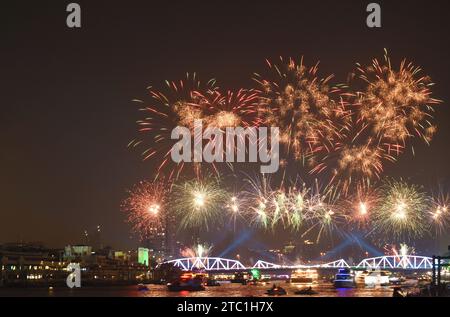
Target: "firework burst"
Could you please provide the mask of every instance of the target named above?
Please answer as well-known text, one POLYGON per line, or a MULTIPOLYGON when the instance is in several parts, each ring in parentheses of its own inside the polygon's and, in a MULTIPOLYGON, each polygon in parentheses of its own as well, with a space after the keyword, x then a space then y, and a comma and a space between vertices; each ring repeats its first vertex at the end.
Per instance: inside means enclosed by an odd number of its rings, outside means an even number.
POLYGON ((385 254, 395 256, 399 258, 401 258, 410 255, 414 255, 416 251, 414 247, 411 247, 404 243, 400 243, 400 248, 399 248, 395 245, 386 245, 384 246, 385 254))
POLYGON ((308 67, 303 64, 303 58, 298 64, 291 58, 286 62, 280 57, 280 66, 267 61, 271 73, 270 78, 275 74, 275 79, 266 79, 255 73, 255 80, 261 87, 259 110, 262 117, 263 124, 269 126, 275 126, 280 128, 280 143, 284 145, 287 154, 292 156, 296 159, 301 160, 310 157, 318 151, 330 149, 334 141, 340 139, 341 121, 346 115, 341 103, 334 101, 331 96, 339 94, 339 88, 330 86, 329 82, 333 76, 329 76, 324 79, 319 79, 317 75, 318 69, 318 64, 312 67, 308 67))
POLYGON ((199 244, 191 247, 187 247, 182 250, 181 251, 181 256, 187 258, 198 258, 211 256, 210 255, 213 247, 206 244, 199 244))
POLYGON ((377 207, 380 202, 380 193, 378 188, 365 188, 350 196, 343 200, 343 207, 347 212, 349 223, 349 225, 355 225, 359 229, 363 228, 368 230, 370 227, 373 214, 377 207))
POLYGON ((347 144, 337 143, 332 151, 326 154, 321 158, 319 163, 310 171, 310 174, 324 174, 329 176, 329 180, 328 184, 340 188, 342 194, 347 195, 352 192, 360 192, 368 189, 380 178, 383 171, 383 166, 386 161, 394 162, 395 158, 386 153, 381 147, 374 145, 369 140, 367 143, 359 145, 346 143, 347 144))
POLYGON ((243 201, 240 196, 239 194, 233 194, 229 199, 225 207, 228 212, 228 216, 230 220, 231 224, 232 222, 235 229, 236 227, 236 221, 239 219, 245 219, 244 216, 243 201))
POLYGON ((428 227, 426 214, 429 207, 427 197, 418 186, 408 184, 403 181, 388 180, 382 187, 382 199, 373 216, 374 228, 378 233, 392 239, 407 239, 420 238, 427 231, 428 227))
POLYGON ((298 230, 303 222, 303 214, 306 202, 302 200, 304 193, 297 190, 291 187, 286 190, 282 188, 274 189, 271 186, 271 179, 267 177, 264 176, 260 177, 246 179, 248 183, 248 189, 245 193, 246 203, 246 207, 250 212, 250 223, 261 228, 274 230, 276 227, 281 226, 286 229, 298 230))
POLYGON ((364 67, 358 64, 355 76, 363 81, 364 87, 355 93, 351 88, 341 89, 340 98, 346 101, 341 103, 345 119, 341 125, 340 136, 329 151, 317 152, 311 173, 324 174, 329 176, 330 184, 340 187, 345 195, 354 191, 360 191, 368 188, 379 180, 386 162, 396 162, 396 156, 400 155, 413 137, 421 138, 428 144, 437 130, 436 126, 432 123, 434 108, 440 101, 431 97, 431 81, 429 77, 419 75, 421 70, 406 61, 402 61, 398 70, 394 69, 386 52, 383 62, 375 58, 370 66, 364 67))
MULTIPOLYGON (((185 79, 177 82, 172 82, 166 81, 166 88, 162 91, 158 91, 151 87, 147 88, 152 101, 146 101, 135 99, 134 101, 141 105, 140 111, 146 116, 137 122, 139 129, 140 137, 130 142, 128 146, 132 148, 144 148, 142 155, 144 161, 151 159, 155 161, 161 162, 158 166, 155 174, 157 179, 162 174, 166 174, 169 179, 178 178, 185 167, 185 163, 175 164, 171 158, 171 151, 177 140, 171 140, 171 134, 174 129, 179 126, 187 127, 192 130, 196 119, 202 119, 203 115, 202 109, 209 103, 210 96, 214 95, 217 88, 213 79, 204 83, 200 81, 194 72, 194 75, 187 74, 185 79)), ((199 172, 199 165, 194 163, 197 176, 199 172)))
POLYGON ((149 181, 142 181, 128 191, 128 197, 123 201, 122 206, 123 211, 127 213, 127 220, 132 226, 133 232, 139 235, 142 240, 150 238, 158 232, 165 228, 168 214, 167 199, 169 191, 167 183, 163 181, 147 182, 149 181))
POLYGON ((339 197, 340 193, 333 187, 327 187, 321 191, 321 189, 317 180, 316 179, 314 186, 310 190, 307 212, 305 217, 309 226, 302 235, 303 237, 313 232, 316 232, 316 242, 318 243, 323 235, 332 236, 334 232, 340 232, 340 227, 346 220, 347 216, 344 212, 339 204, 339 197))
POLYGON ((330 234, 335 231, 346 217, 338 205, 338 193, 332 188, 327 188, 321 191, 317 181, 313 187, 308 187, 302 182, 300 186, 294 185, 285 188, 272 189, 270 185, 270 179, 263 177, 248 180, 251 188, 247 193, 247 200, 248 208, 252 213, 250 222, 257 227, 265 229, 269 229, 273 231, 279 227, 290 230, 294 232, 300 232, 305 229, 303 236, 316 232, 318 242, 323 234, 330 234))
POLYGON ((252 178, 247 178, 246 181, 249 188, 244 192, 246 205, 245 208, 249 211, 250 217, 250 224, 254 226, 266 229, 270 227, 271 214, 270 201, 272 200, 271 196, 273 192, 270 183, 270 178, 264 176, 260 177, 252 178))
POLYGON ((224 207, 229 199, 229 194, 223 187, 219 179, 215 177, 207 177, 200 179, 195 179, 174 185, 173 192, 173 200, 171 204, 175 213, 180 217, 180 227, 188 229, 197 228, 206 228, 207 231, 211 225, 220 222, 223 213, 224 207))
POLYGON ((380 145, 390 154, 400 154, 407 144, 407 140, 415 136, 422 138, 428 145, 437 129, 432 120, 433 107, 442 101, 431 98, 431 92, 430 88, 433 84, 429 77, 420 75, 421 69, 403 59, 398 70, 393 68, 386 50, 383 60, 374 59, 371 65, 366 67, 357 64, 359 76, 368 86, 362 91, 357 93, 357 99, 356 103, 359 121, 363 122, 362 129, 366 130, 379 141, 380 145))
POLYGON ((430 221, 435 231, 436 235, 438 235, 445 231, 449 227, 450 223, 450 200, 448 194, 441 191, 436 195, 432 195, 431 200, 430 209, 428 213, 430 221))
POLYGON ((218 128, 224 130, 227 128, 244 127, 253 127, 259 125, 259 119, 257 110, 258 100, 258 95, 257 91, 241 89, 237 92, 229 91, 222 93, 218 91, 208 96, 205 96, 204 100, 207 101, 202 108, 202 115, 208 127, 218 128))

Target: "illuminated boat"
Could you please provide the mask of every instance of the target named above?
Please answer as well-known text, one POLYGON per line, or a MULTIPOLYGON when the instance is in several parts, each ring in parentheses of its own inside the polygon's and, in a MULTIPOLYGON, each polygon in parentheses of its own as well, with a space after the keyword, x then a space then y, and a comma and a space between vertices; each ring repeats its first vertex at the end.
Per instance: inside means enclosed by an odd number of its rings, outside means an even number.
POLYGON ((390 273, 388 271, 374 270, 368 273, 364 278, 364 282, 366 286, 386 286, 390 285, 390 281, 389 278, 390 273))
POLYGON ((207 283, 206 285, 210 287, 214 287, 221 286, 221 284, 219 283, 220 282, 214 279, 208 279, 207 283))
POLYGON ((291 275, 290 282, 294 284, 298 283, 299 284, 310 284, 315 282, 318 278, 318 274, 317 270, 313 269, 298 269, 300 270, 295 270, 291 275))
POLYGON ((344 269, 339 269, 338 273, 335 276, 335 278, 333 283, 335 288, 352 288, 356 286, 355 277, 354 273, 349 269, 343 268, 344 269))
POLYGON ((310 296, 319 294, 318 292, 313 290, 312 287, 308 287, 308 288, 301 289, 295 292, 296 295, 308 295, 310 296))
POLYGON ((150 289, 144 284, 138 284, 138 290, 141 291, 147 291, 150 289))
POLYGON ((407 292, 404 292, 402 288, 400 287, 394 287, 393 292, 393 297, 407 297, 407 292))
POLYGON ((245 285, 247 284, 248 279, 248 275, 243 273, 236 273, 231 281, 231 283, 239 283, 245 285))
POLYGON ((267 290, 266 294, 269 295, 274 296, 278 296, 287 295, 287 293, 285 289, 279 286, 277 286, 274 284, 272 288, 267 290))
POLYGON ((268 282, 263 281, 259 281, 253 280, 254 281, 250 281, 247 285, 254 286, 262 286, 267 285, 268 282))
POLYGON ((205 290, 205 289, 202 276, 196 276, 192 273, 184 273, 175 281, 167 284, 168 290, 176 292, 181 291, 201 291, 205 290))
POLYGON ((403 284, 406 280, 404 277, 399 274, 393 274, 389 276, 389 281, 391 285, 399 285, 403 284))

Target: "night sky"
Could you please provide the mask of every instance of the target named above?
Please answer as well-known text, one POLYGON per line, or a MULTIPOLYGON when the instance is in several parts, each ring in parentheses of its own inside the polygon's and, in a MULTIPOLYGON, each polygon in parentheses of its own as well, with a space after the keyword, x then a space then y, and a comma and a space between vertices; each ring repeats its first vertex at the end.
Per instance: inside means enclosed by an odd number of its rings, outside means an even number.
POLYGON ((136 120, 140 118, 134 98, 144 98, 147 85, 162 86, 165 79, 177 80, 188 72, 197 72, 201 78, 216 78, 220 87, 232 89, 252 86, 251 75, 265 67, 265 59, 281 56, 304 57, 308 65, 321 60, 320 74, 335 73, 337 81, 344 82, 357 61, 366 64, 374 57, 382 57, 384 48, 388 49, 392 60, 397 66, 403 56, 423 68, 436 84, 433 96, 445 102, 437 108, 436 117, 439 131, 430 147, 420 143, 415 145, 416 155, 403 155, 395 165, 386 164, 386 175, 401 176, 428 187, 439 182, 448 183, 450 94, 449 1, 378 1, 382 6, 382 29, 370 29, 365 25, 367 1, 99 1, 76 1, 82 6, 82 29, 66 28, 66 5, 72 1, 3 1, 0 10, 1 59, 0 150, 0 243, 18 241, 41 241, 50 246, 59 247, 69 243, 80 243, 84 229, 93 230, 97 224, 102 224, 104 241, 115 247, 135 247, 119 204, 125 196, 125 190, 140 180, 152 177, 153 162, 142 162, 140 156, 127 148, 128 142, 136 136, 136 120))

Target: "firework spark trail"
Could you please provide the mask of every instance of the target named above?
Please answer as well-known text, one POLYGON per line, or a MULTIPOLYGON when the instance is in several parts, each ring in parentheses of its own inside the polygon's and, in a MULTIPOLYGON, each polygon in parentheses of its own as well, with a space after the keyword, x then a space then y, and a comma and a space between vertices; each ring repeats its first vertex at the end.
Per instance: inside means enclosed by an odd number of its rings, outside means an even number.
POLYGON ((247 178, 248 187, 244 194, 245 204, 245 208, 250 211, 247 215, 250 219, 250 224, 261 228, 273 230, 280 225, 285 228, 289 228, 294 230, 299 229, 303 221, 304 203, 302 196, 306 194, 289 187, 286 191, 282 188, 274 189, 271 186, 271 181, 270 177, 262 176, 263 177, 247 178))
POLYGON ((225 207, 228 212, 227 216, 229 217, 229 220, 233 225, 234 230, 236 230, 236 224, 237 220, 244 220, 245 222, 245 211, 243 208, 242 203, 243 205, 243 200, 239 194, 235 193, 234 193, 229 199, 225 207))
POLYGON ((404 257, 410 255, 414 255, 416 251, 414 247, 411 247, 404 243, 400 243, 400 248, 399 248, 394 244, 389 244, 384 246, 383 248, 385 252, 385 254, 398 257, 398 261, 399 261, 404 257))
POLYGON ((272 193, 272 189, 270 185, 270 178, 264 177, 246 178, 245 180, 249 188, 244 192, 246 205, 244 206, 250 213, 250 218, 249 223, 254 226, 259 227, 266 229, 270 226, 270 219, 268 213, 269 211, 267 207, 268 203, 270 199, 269 195, 272 193))
POLYGON ((168 213, 167 199, 169 191, 169 188, 165 180, 161 180, 153 182, 142 181, 128 191, 128 197, 122 202, 122 209, 127 215, 127 222, 132 225, 132 231, 137 234, 143 240, 151 237, 165 227, 168 213))
POLYGON ((310 226, 302 235, 302 238, 312 231, 317 230, 316 244, 318 243, 324 234, 332 238, 334 233, 342 234, 340 227, 347 220, 347 216, 339 204, 340 193, 337 188, 328 186, 323 189, 320 187, 318 182, 316 179, 314 186, 311 187, 309 205, 307 210, 306 219, 310 226))
POLYGON ((206 244, 199 244, 191 247, 187 247, 182 250, 181 251, 181 256, 186 258, 209 257, 213 248, 213 247, 206 244))
POLYGON ((205 103, 202 108, 202 117, 204 118, 207 127, 218 128, 224 130, 229 127, 231 128, 240 127, 251 127, 258 126, 260 119, 257 112, 258 98, 258 91, 241 89, 237 92, 227 91, 224 93, 217 91, 210 95, 204 97, 205 103))

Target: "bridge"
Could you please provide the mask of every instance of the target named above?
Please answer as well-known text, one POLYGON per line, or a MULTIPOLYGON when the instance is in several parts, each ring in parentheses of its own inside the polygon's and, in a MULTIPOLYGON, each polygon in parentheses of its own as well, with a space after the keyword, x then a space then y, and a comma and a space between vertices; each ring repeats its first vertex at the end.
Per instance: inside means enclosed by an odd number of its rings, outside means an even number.
POLYGON ((189 271, 197 269, 198 270, 214 271, 243 270, 248 269, 238 261, 236 260, 212 257, 192 257, 190 258, 185 258, 168 261, 163 263, 173 264, 176 268, 177 267, 183 270, 189 271))
POLYGON ((423 256, 409 255, 403 256, 384 256, 368 258, 362 260, 356 265, 350 265, 343 259, 338 260, 331 262, 319 264, 306 265, 302 264, 294 265, 281 265, 259 260, 253 266, 249 267, 244 266, 240 261, 216 257, 194 257, 171 260, 163 263, 171 264, 185 271, 197 270, 214 271, 238 271, 256 269, 272 270, 285 269, 309 269, 313 268, 320 269, 327 269, 350 268, 357 269, 414 270, 431 270, 433 266, 432 262, 432 258, 423 256))

